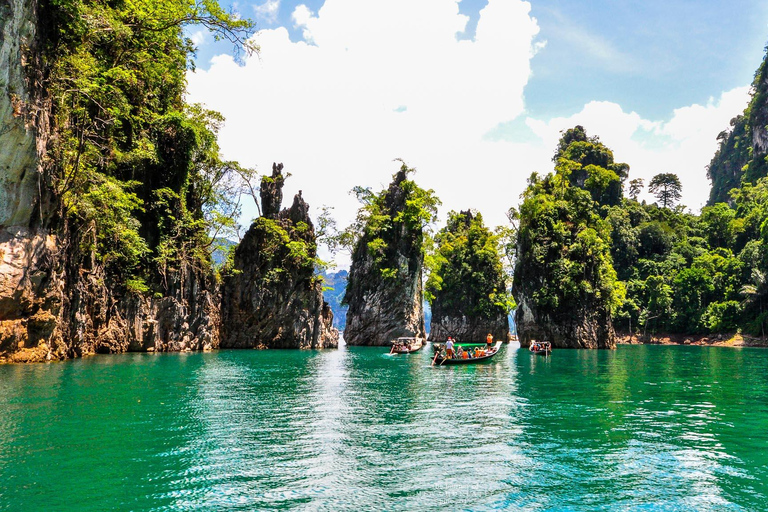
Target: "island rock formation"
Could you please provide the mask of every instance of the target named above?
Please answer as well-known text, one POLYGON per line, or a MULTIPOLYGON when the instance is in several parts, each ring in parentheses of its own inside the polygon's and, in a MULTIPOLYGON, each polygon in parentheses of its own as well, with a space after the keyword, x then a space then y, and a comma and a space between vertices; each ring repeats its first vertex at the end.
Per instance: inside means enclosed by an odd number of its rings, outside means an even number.
POLYGON ((263 215, 255 220, 235 251, 233 267, 224 281, 222 292, 222 348, 296 348, 309 349, 338 347, 339 331, 333 327, 333 312, 322 296, 322 282, 315 274, 316 242, 314 228, 309 215, 309 207, 299 192, 290 208, 280 210, 283 183, 282 164, 274 164, 272 176, 263 178, 260 192, 263 215))
POLYGON ((449 336, 460 341, 484 342, 488 333, 492 334, 494 340, 507 342, 509 338, 509 321, 507 311, 501 303, 507 300, 507 286, 499 253, 493 249, 493 235, 484 225, 480 214, 469 210, 458 213, 450 212, 448 224, 437 236, 438 247, 435 266, 426 287, 434 295, 431 304, 432 316, 429 336, 431 340, 443 341, 449 336))
POLYGON ((616 338, 612 323, 611 316, 603 309, 592 310, 587 304, 573 310, 566 318, 554 318, 550 315, 543 314, 531 307, 525 291, 520 291, 517 296, 518 306, 515 312, 515 323, 521 347, 529 347, 532 341, 550 341, 555 348, 616 348, 616 338))
POLYGON ((369 225, 356 244, 353 254, 344 301, 348 306, 344 339, 348 345, 364 345, 387 346, 392 339, 403 336, 426 338, 423 305, 422 272, 423 262, 422 227, 402 221, 398 215, 406 209, 409 192, 403 185, 406 181, 408 169, 404 166, 397 174, 384 195, 380 213, 386 219, 384 228, 372 230, 369 225))

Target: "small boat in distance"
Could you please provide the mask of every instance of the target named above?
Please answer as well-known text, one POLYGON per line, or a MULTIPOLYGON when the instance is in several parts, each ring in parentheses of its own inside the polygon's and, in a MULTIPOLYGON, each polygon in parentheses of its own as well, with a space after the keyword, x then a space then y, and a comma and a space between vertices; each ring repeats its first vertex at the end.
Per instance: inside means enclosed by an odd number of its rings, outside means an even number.
POLYGON ((391 341, 392 346, 390 354, 406 354, 418 351, 424 346, 425 342, 424 338, 412 337, 400 337, 391 341))
POLYGON ((541 342, 533 341, 529 347, 529 351, 534 354, 539 354, 548 355, 552 352, 552 347, 550 342, 541 342))
POLYGON ((479 346, 472 350, 466 350, 462 347, 470 344, 461 344, 455 348, 455 352, 453 357, 448 357, 444 350, 438 351, 433 360, 432 365, 452 365, 473 364, 482 362, 488 360, 497 354, 502 343, 501 341, 497 341, 490 349, 485 348, 485 344, 471 344, 479 346))

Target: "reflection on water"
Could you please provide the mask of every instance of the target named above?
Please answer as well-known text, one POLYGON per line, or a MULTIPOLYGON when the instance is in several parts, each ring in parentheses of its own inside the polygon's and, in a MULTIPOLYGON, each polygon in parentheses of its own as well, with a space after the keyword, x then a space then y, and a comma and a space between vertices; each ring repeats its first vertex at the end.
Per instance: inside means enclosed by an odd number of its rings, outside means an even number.
POLYGON ((621 347, 616 351, 557 351, 546 359, 508 344, 491 362, 479 365, 432 367, 429 349, 412 355, 388 355, 383 348, 355 347, 329 351, 225 351, 209 354, 132 355, 101 357, 50 365, 0 367, 0 510, 154 510, 161 511, 295 509, 328 510, 492 510, 762 510, 768 502, 768 351, 685 347, 621 347))

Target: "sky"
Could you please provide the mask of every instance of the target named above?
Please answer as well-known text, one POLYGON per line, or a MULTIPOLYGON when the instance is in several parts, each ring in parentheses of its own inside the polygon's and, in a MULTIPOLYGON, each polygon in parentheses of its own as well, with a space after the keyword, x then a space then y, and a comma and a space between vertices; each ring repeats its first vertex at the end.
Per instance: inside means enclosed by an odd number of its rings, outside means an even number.
MULTIPOLYGON (((221 112, 227 120, 219 136, 223 157, 270 174, 272 162, 282 162, 291 175, 284 188, 286 204, 299 189, 315 214, 328 205, 341 228, 351 222, 359 205, 349 191, 358 184, 377 191, 387 186, 402 160, 417 171, 413 177, 421 187, 432 188, 442 201, 441 220, 452 210, 477 209, 490 227, 507 223, 506 210, 518 204, 531 172, 545 174, 553 170, 552 156, 561 131, 580 124, 614 151, 615 160, 630 165, 630 179, 643 178, 646 184, 658 173, 675 172, 682 180, 684 205, 697 213, 706 202, 710 187, 705 170, 717 148, 717 136, 748 104, 750 85, 768 42, 768 3, 749 0, 713 1, 519 0, 240 0, 222 4, 258 24, 254 40, 262 49, 257 56, 235 60, 232 48, 193 26, 187 32, 198 47, 195 70, 189 72, 187 100, 221 112)), ((256 216, 255 206, 245 207, 243 224, 256 216)))

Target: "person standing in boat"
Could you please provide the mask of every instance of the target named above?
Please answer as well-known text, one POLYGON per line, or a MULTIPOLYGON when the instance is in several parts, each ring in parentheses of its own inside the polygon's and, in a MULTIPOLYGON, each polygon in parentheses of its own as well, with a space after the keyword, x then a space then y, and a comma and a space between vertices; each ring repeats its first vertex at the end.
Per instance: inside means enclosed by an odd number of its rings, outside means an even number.
POLYGON ((454 356, 454 344, 453 339, 449 336, 445 344, 446 356, 448 358, 453 358, 454 356))
POLYGON ((489 350, 491 349, 493 342, 493 337, 491 333, 488 333, 486 339, 486 349, 489 350))

